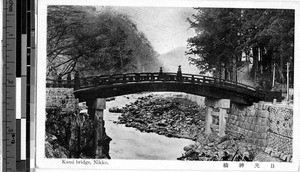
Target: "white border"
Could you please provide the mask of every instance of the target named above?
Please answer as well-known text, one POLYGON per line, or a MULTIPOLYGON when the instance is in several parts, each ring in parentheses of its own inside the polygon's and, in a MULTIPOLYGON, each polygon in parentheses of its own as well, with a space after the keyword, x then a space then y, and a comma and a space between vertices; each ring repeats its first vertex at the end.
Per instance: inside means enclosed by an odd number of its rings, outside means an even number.
MULTIPOLYGON (((46 52, 47 14, 47 5, 90 5, 113 6, 143 6, 166 7, 222 7, 227 8, 231 7, 236 8, 275 8, 296 9, 295 27, 295 38, 299 38, 299 24, 300 20, 299 15, 300 11, 299 2, 275 1, 228 1, 172 0, 167 1, 157 0, 104 0, 99 1, 93 0, 38 0, 37 3, 37 45, 36 43, 37 53, 36 59, 37 69, 36 117, 36 122, 37 126, 36 133, 36 169, 39 171, 47 171, 47 169, 60 169, 60 168, 72 170, 98 169, 107 170, 139 170, 143 169, 147 171, 155 170, 193 171, 202 170, 206 171, 225 170, 222 162, 181 161, 140 160, 103 160, 109 164, 107 165, 93 165, 89 166, 81 165, 70 165, 62 164, 62 159, 46 159, 44 151, 45 149, 45 142, 44 138, 45 134, 45 124, 46 86, 45 82, 46 78, 46 52)), ((293 135, 294 139, 293 148, 293 159, 294 163, 277 163, 275 164, 278 168, 271 170, 274 171, 280 170, 289 171, 296 170, 300 160, 300 148, 296 145, 299 145, 299 135, 300 127, 299 107, 294 106, 294 131, 293 135)), ((298 90, 299 86, 299 78, 295 77, 295 92, 294 105, 299 104, 300 91, 298 90)), ((225 171, 240 170, 238 167, 238 162, 230 162, 230 167, 225 171)), ((270 163, 260 163, 261 168, 257 171, 270 170, 270 163)), ((253 168, 255 162, 245 163, 245 169, 252 170, 258 170, 253 168)), ((295 64, 300 64, 299 57, 299 49, 295 48, 295 60, 295 64)), ((295 47, 299 47, 299 40, 295 39, 295 47)), ((295 67, 295 75, 299 72, 300 68, 295 67)), ((92 162, 94 160, 87 160, 92 162)))
MULTIPOLYGON (((0 102, 3 102, 3 85, 2 87, 3 79, 3 62, 3 58, 0 59, 0 72, 1 70, 0 79, 0 91, 1 89, 0 98, 0 102)), ((0 151, 0 171, 4 170, 3 169, 2 165, 3 161, 2 158, 3 154, 2 150, 3 142, 2 144, 3 136, 3 128, 1 124, 0 131, 0 141, 1 139, 0 146, 1 150, 0 151)), ((3 29, 2 29, 0 31, 1 40, 0 45, 1 58, 3 56, 3 49, 2 49, 4 41, 3 38, 3 29)), ((4 28, 3 27, 3 10, 1 10, 0 13, 0 24, 1 28, 4 28)), ((3 108, 2 106, 3 104, 0 105, 0 109, 1 115, 3 112, 3 108)), ((3 118, 2 114, 1 116, 0 114, 0 119, 2 125, 3 118)), ((3 3, 0 3, 0 8, 3 9, 3 3)))

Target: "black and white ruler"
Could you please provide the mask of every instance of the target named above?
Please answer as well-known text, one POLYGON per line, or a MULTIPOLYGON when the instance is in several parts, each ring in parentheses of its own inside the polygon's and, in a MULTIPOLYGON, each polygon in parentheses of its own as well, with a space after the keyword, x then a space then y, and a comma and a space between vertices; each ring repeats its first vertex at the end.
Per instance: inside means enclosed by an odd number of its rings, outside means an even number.
POLYGON ((35 21, 34 23, 35 11, 34 0, 3 0, 3 39, 2 43, 3 65, 3 112, 2 123, 3 131, 2 136, 3 154, 2 171, 30 171, 30 160, 32 157, 31 147, 34 139, 31 128, 34 113, 33 108, 33 91, 31 91, 34 85, 34 69, 35 47, 35 21))

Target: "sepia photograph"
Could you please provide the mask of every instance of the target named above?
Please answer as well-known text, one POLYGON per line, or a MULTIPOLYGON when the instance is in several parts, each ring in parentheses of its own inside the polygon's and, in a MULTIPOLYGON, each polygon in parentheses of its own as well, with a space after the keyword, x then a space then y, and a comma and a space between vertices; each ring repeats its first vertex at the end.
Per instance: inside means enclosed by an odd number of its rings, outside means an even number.
POLYGON ((188 6, 97 5, 79 5, 51 4, 46 6, 45 37, 42 42, 46 43, 45 58, 41 83, 43 97, 40 114, 44 129, 42 139, 43 146, 41 151, 45 160, 60 160, 61 165, 84 164, 108 164, 116 160, 153 160, 159 162, 185 163, 191 161, 191 163, 213 161, 222 163, 222 168, 228 168, 228 164, 222 162, 238 162, 237 168, 244 168, 246 162, 257 162, 253 168, 260 168, 260 162, 293 164, 294 83, 295 29, 295 8, 267 8, 188 6))

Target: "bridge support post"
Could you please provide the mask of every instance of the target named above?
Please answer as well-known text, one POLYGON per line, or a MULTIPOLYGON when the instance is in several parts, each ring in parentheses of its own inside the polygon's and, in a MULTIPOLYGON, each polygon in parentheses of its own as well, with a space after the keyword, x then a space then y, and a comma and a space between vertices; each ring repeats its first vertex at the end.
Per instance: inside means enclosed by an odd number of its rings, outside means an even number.
POLYGON ((106 156, 104 152, 104 141, 105 133, 104 122, 103 118, 104 114, 103 110, 106 108, 106 99, 102 98, 96 98, 98 99, 88 101, 87 103, 88 107, 88 113, 90 116, 94 121, 95 126, 94 127, 94 131, 95 135, 94 136, 94 151, 95 157, 96 159, 105 158, 106 156))
POLYGON ((210 134, 211 132, 211 125, 213 121, 212 114, 211 115, 213 108, 209 106, 206 106, 206 110, 205 125, 205 132, 206 134, 210 134))
POLYGON ((230 100, 228 99, 219 99, 209 98, 205 98, 206 111, 205 128, 205 132, 206 134, 210 134, 211 132, 211 128, 213 125, 213 116, 218 116, 219 120, 218 118, 219 123, 217 127, 221 136, 223 136, 225 135, 226 127, 226 118, 228 117, 227 110, 228 109, 230 108, 230 100), (214 109, 216 109, 219 111, 214 111, 214 109))
POLYGON ((226 119, 228 116, 227 111, 226 113, 226 109, 220 108, 219 111, 219 133, 222 137, 223 136, 225 135, 226 127, 226 119))

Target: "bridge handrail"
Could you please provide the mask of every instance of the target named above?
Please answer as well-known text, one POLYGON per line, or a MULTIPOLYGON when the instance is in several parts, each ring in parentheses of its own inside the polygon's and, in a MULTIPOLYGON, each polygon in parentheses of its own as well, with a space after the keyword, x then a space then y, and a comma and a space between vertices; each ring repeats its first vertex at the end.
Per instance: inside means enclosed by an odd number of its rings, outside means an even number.
MULTIPOLYGON (((244 84, 223 79, 213 77, 194 74, 188 74, 184 73, 181 75, 181 79, 177 78, 177 73, 166 72, 162 73, 154 72, 156 73, 145 72, 147 73, 131 73, 123 74, 107 75, 91 76, 83 78, 79 78, 79 85, 78 89, 80 89, 98 86, 112 84, 118 84, 132 82, 143 82, 150 81, 155 82, 160 81, 158 82, 165 81, 186 82, 198 84, 213 84, 228 88, 235 90, 238 88, 242 91, 248 91, 252 93, 253 91, 257 91, 258 93, 262 93, 262 90, 258 90, 255 88, 244 84)), ((74 84, 77 81, 73 81, 74 84)))
POLYGON ((73 88, 74 86, 74 80, 70 80, 56 79, 51 79, 47 78, 46 81, 47 81, 46 83, 46 87, 60 87, 73 88))
POLYGON ((242 83, 232 81, 219 78, 207 76, 194 74, 187 74, 183 73, 182 75, 192 76, 192 75, 201 77, 205 77, 207 79, 211 79, 213 80, 218 79, 216 80, 224 82, 226 83, 230 83, 234 85, 238 85, 249 89, 256 90, 256 88, 242 83))
POLYGON ((80 89, 95 87, 105 85, 117 84, 137 82, 162 82, 166 81, 173 82, 179 82, 197 84, 212 84, 218 87, 221 87, 244 93, 250 94, 254 94, 259 95, 265 93, 261 89, 257 89, 248 85, 240 83, 218 78, 207 76, 196 74, 190 74, 182 73, 179 77, 177 73, 167 72, 162 73, 154 72, 146 72, 142 73, 130 73, 122 74, 106 75, 90 76, 83 78, 75 78, 72 80, 61 80, 47 79, 47 87, 53 87, 57 86, 62 87, 74 87, 75 90, 80 89))
POLYGON ((214 84, 220 87, 230 88, 231 89, 235 91, 248 92, 246 93, 253 94, 254 91, 255 93, 256 94, 263 94, 263 92, 262 90, 258 90, 255 88, 241 83, 230 81, 223 79, 211 77, 207 76, 195 75, 194 76, 202 78, 206 81, 209 81, 209 83, 214 84))

